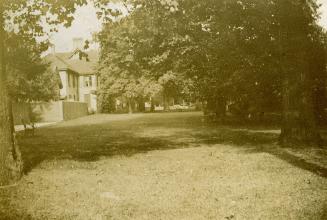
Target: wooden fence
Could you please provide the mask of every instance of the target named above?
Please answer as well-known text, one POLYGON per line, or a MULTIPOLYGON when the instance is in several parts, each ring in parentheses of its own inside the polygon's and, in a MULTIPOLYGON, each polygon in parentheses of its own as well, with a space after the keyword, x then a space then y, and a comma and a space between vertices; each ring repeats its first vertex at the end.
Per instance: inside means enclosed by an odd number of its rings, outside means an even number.
POLYGON ((88 115, 88 110, 87 103, 81 102, 59 101, 54 102, 34 103, 13 103, 13 110, 14 122, 16 125, 22 123, 22 119, 28 122, 30 121, 39 122, 56 122, 66 120, 70 120, 76 118, 82 117, 88 115))

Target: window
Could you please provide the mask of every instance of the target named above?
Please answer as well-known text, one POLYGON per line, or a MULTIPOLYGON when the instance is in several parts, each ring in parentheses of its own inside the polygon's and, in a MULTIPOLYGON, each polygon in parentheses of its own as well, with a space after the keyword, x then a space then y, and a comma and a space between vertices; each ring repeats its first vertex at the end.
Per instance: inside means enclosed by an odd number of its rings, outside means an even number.
POLYGON ((92 77, 90 76, 84 76, 84 86, 87 87, 92 87, 92 77))

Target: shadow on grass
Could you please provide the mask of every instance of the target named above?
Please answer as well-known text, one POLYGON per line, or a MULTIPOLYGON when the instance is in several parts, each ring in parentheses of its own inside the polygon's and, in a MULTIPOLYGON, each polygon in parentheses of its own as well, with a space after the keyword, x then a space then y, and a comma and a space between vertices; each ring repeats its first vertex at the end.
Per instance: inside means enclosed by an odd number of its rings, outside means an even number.
MULTIPOLYGON (((147 115, 130 120, 114 121, 107 122, 97 119, 99 123, 94 123, 94 116, 90 118, 86 118, 75 125, 73 120, 69 122, 69 126, 65 127, 65 123, 52 127, 37 130, 35 137, 20 137, 20 143, 23 155, 25 167, 25 173, 27 173, 40 163, 46 160, 67 159, 79 161, 98 161, 100 157, 123 156, 131 156, 138 153, 144 153, 155 150, 164 150, 180 148, 195 147, 206 145, 211 146, 218 144, 225 144, 232 145, 241 149, 245 153, 254 153, 265 152, 273 155, 291 164, 292 165, 316 174, 322 177, 327 177, 327 169, 316 164, 304 160, 275 145, 279 134, 271 133, 266 133, 244 130, 235 130, 236 127, 220 126, 204 123, 200 114, 180 113, 175 114, 147 115)), ((95 117, 104 117, 102 114, 95 117)))
POLYGON ((199 138, 206 144, 219 144, 223 143, 232 145, 241 149, 246 153, 268 153, 276 157, 285 161, 294 166, 311 172, 322 177, 327 178, 327 169, 314 163, 307 161, 304 159, 289 152, 284 148, 279 147, 277 143, 278 138, 279 134, 271 133, 255 132, 255 130, 247 131, 246 130, 238 131, 229 128, 225 128, 216 133, 209 135, 200 135, 196 137, 199 138))

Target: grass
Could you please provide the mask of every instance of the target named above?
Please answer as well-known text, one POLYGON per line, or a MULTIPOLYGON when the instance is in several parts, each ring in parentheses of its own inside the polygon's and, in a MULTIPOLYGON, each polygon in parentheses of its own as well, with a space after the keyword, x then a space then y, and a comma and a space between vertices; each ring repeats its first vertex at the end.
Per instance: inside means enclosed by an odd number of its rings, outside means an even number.
POLYGON ((60 123, 54 126, 38 129, 35 137, 19 136, 19 141, 25 161, 25 175, 19 185, 5 189, 0 189, 0 219, 160 219, 327 219, 327 156, 326 149, 310 148, 303 149, 279 148, 276 144, 278 133, 270 131, 224 126, 219 126, 207 123, 200 113, 161 113, 157 114, 114 115, 95 115, 60 123))

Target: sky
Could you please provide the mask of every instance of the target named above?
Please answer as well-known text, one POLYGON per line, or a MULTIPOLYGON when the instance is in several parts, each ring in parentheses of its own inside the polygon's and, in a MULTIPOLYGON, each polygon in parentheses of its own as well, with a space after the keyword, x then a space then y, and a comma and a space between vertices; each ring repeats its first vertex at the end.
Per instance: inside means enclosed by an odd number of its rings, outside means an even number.
POLYGON ((326 30, 327 28, 327 0, 318 0, 318 1, 321 5, 320 11, 321 15, 321 18, 319 22, 321 26, 323 26, 326 30))
MULTIPOLYGON (((73 38, 82 38, 85 40, 92 40, 92 34, 101 31, 101 22, 97 19, 96 12, 95 8, 91 5, 86 5, 88 6, 79 7, 76 11, 74 16, 75 18, 70 28, 66 28, 62 26, 58 27, 58 32, 50 34, 50 39, 51 43, 55 45, 56 52, 64 52, 71 51, 73 46, 72 41, 73 38)), ((92 45, 93 48, 97 45, 92 45)))
MULTIPOLYGON (((73 22, 71 27, 67 28, 63 27, 60 27, 57 33, 52 33, 50 40, 55 46, 57 52, 66 52, 71 51, 73 46, 72 41, 73 38, 82 38, 85 40, 92 40, 92 34, 100 31, 102 26, 100 21, 97 19, 96 12, 95 8, 90 4, 85 6, 84 6, 77 9, 74 16, 75 18, 73 22)), ((323 5, 320 7, 321 18, 319 22, 320 25, 327 29, 327 0, 318 0, 319 3, 323 5)), ((111 7, 114 8, 118 8, 121 7, 117 4, 112 4, 111 7)), ((99 46, 95 44, 91 44, 91 48, 96 48, 99 46)))

